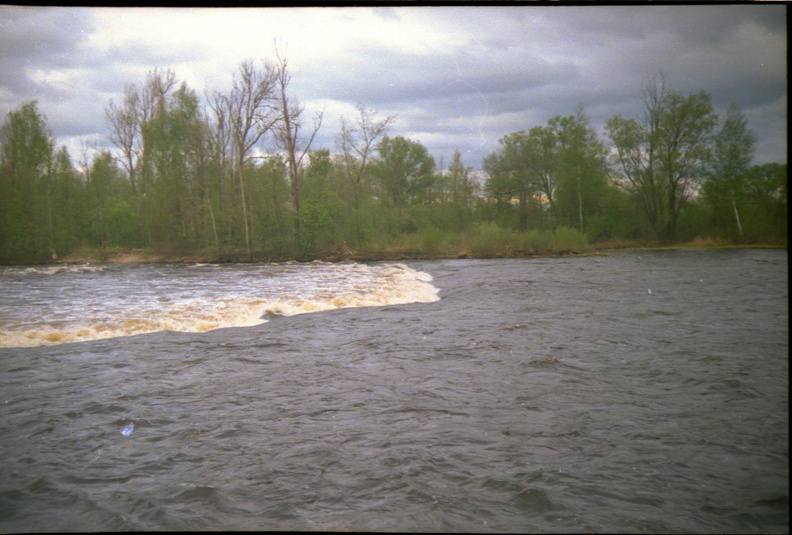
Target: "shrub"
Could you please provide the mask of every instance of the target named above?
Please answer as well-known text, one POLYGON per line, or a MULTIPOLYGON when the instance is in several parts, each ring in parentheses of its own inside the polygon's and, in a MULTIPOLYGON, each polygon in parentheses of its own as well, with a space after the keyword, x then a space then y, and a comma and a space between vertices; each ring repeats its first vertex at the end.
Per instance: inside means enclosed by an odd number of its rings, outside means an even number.
POLYGON ((522 237, 518 232, 508 229, 504 229, 493 223, 481 223, 474 228, 470 241, 468 249, 470 253, 476 256, 509 256, 514 250, 523 249, 522 237))
POLYGON ((586 236, 575 229, 566 227, 558 227, 554 233, 552 238, 553 250, 557 251, 570 250, 575 250, 585 248, 588 244, 586 236))
POLYGON ((449 242, 447 235, 440 229, 434 226, 430 226, 419 233, 419 241, 422 250, 433 252, 438 252, 449 242))

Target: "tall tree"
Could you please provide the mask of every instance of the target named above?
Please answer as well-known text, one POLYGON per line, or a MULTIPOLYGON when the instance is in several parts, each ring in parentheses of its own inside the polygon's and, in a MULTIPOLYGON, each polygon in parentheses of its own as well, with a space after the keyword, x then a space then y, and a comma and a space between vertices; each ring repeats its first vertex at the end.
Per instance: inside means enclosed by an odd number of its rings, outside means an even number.
POLYGON ((101 152, 94 157, 90 170, 86 173, 87 187, 93 206, 89 207, 93 234, 98 242, 102 256, 105 256, 108 243, 108 222, 115 188, 118 182, 118 171, 113 158, 108 152, 101 152))
POLYGON ((144 135, 144 130, 150 125, 165 114, 170 105, 172 93, 177 86, 178 82, 174 71, 167 69, 163 70, 155 69, 148 73, 145 84, 141 90, 137 103, 137 109, 135 113, 139 132, 140 146, 140 159, 138 163, 140 184, 139 190, 142 198, 148 196, 155 176, 154 161, 154 156, 157 152, 152 144, 155 138, 144 135))
POLYGON ((766 163, 764 164, 751 166, 746 173, 747 200, 750 202, 749 206, 754 213, 754 228, 753 234, 755 238, 770 237, 786 241, 788 230, 788 181, 787 164, 766 163))
POLYGON ((293 207, 295 214, 295 237, 299 248, 300 244, 300 203, 302 168, 302 160, 309 151, 314 138, 321 126, 322 118, 322 113, 317 113, 312 128, 306 137, 301 135, 301 130, 304 126, 302 116, 304 108, 300 106, 296 98, 288 94, 288 89, 291 79, 287 59, 276 50, 277 62, 276 71, 277 94, 279 113, 278 121, 275 126, 275 138, 277 146, 285 152, 293 207))
POLYGON ((684 95, 666 89, 663 77, 651 80, 643 90, 645 112, 641 120, 614 117, 608 121, 606 128, 616 150, 615 169, 620 176, 619 184, 638 197, 650 225, 661 241, 668 242, 674 239, 680 211, 704 176, 711 160, 713 131, 717 121, 709 96, 706 92, 684 95))
POLYGON ((251 258, 251 245, 249 212, 244 177, 245 164, 251 159, 253 149, 272 128, 278 119, 278 115, 273 108, 278 72, 270 63, 264 62, 261 68, 257 70, 252 61, 243 61, 234 77, 232 89, 228 95, 218 95, 216 101, 220 110, 216 110, 217 118, 226 121, 229 137, 233 155, 234 169, 238 180, 245 238, 246 257, 251 258))
MULTIPOLYGON (((54 235, 52 248, 56 251, 66 252, 81 241, 85 224, 83 183, 79 174, 73 164, 70 156, 65 146, 61 146, 55 153, 51 170, 53 193, 53 204, 52 223, 54 235)), ((53 252, 51 256, 57 259, 57 253, 53 252)))
POLYGON ((434 160, 422 144, 400 136, 391 139, 385 135, 377 146, 379 154, 378 171, 385 197, 391 206, 396 207, 398 211, 400 224, 402 220, 403 209, 410 199, 423 199, 426 195, 425 189, 427 184, 431 180, 435 166, 434 160))
POLYGON ((344 218, 342 205, 336 193, 330 186, 330 181, 333 170, 329 152, 326 148, 309 153, 309 164, 305 170, 303 189, 303 206, 300 213, 302 238, 302 250, 308 252, 327 252, 340 243, 340 236, 343 230, 344 218))
POLYGON ((0 128, 0 141, 2 141, 2 163, 7 165, 14 179, 18 180, 31 179, 46 173, 53 151, 53 143, 45 118, 38 110, 38 101, 31 101, 23 104, 19 109, 9 112, 7 120, 0 128))
POLYGON ((143 126, 142 130, 145 150, 145 157, 152 173, 151 186, 153 197, 149 203, 157 243, 174 247, 196 244, 198 231, 195 213, 198 208, 195 204, 198 160, 204 148, 197 145, 203 125, 196 94, 183 83, 163 103, 143 126))
POLYGON ((462 231, 470 222, 472 218, 473 202, 477 189, 477 185, 471 174, 473 168, 464 166, 460 153, 457 149, 453 154, 451 163, 448 168, 448 175, 451 191, 451 201, 456 213, 457 228, 462 231))
POLYGON ((552 124, 545 126, 536 126, 530 129, 524 153, 529 171, 528 182, 541 196, 549 209, 550 225, 553 229, 558 225, 558 218, 557 193, 559 185, 557 154, 559 141, 559 137, 552 124))
POLYGON ((572 116, 557 116, 551 119, 548 124, 556 136, 557 142, 556 152, 554 156, 554 170, 558 185, 557 202, 563 206, 563 211, 567 217, 568 222, 577 227, 581 234, 585 232, 586 215, 592 215, 597 208, 598 197, 603 194, 606 186, 605 163, 606 153, 587 117, 581 108, 572 116))
POLYGON ((105 115, 110 127, 110 140, 121 152, 121 160, 129 178, 133 191, 137 191, 136 166, 142 150, 141 127, 141 96, 135 85, 130 84, 125 87, 123 103, 119 106, 111 99, 105 110, 105 115))
POLYGON ((215 92, 208 95, 204 118, 206 126, 206 147, 208 162, 207 168, 206 203, 212 228, 216 251, 220 252, 220 232, 224 237, 223 242, 234 226, 231 222, 230 217, 235 211, 230 206, 235 199, 231 189, 235 180, 233 170, 233 161, 231 145, 230 121, 227 115, 228 110, 225 104, 226 96, 219 92, 215 92), (233 183, 228 185, 229 180, 233 183))
POLYGON ((380 117, 376 110, 366 108, 362 103, 357 103, 357 109, 359 114, 355 122, 351 122, 342 117, 341 124, 341 132, 337 139, 337 144, 340 150, 348 180, 354 189, 353 194, 355 198, 362 188, 368 167, 379 139, 387 133, 395 120, 395 116, 391 115, 380 117))
POLYGON ((146 235, 149 245, 154 241, 152 234, 156 208, 153 203, 151 190, 156 179, 155 156, 159 151, 154 143, 163 141, 152 135, 152 126, 168 113, 173 101, 173 93, 179 85, 174 71, 167 69, 155 69, 148 72, 145 82, 141 87, 129 83, 125 88, 123 101, 118 105, 111 100, 105 109, 105 117, 110 127, 110 142, 119 149, 121 156, 120 160, 131 186, 135 211, 139 213, 145 228, 135 229, 134 234, 146 235))
POLYGON ((528 225, 528 216, 530 208, 539 206, 542 196, 550 208, 550 218, 555 226, 556 210, 555 194, 557 187, 557 179, 555 171, 555 156, 557 137, 551 127, 543 126, 535 126, 527 132, 523 130, 508 134, 499 140, 501 147, 497 152, 485 159, 485 169, 489 174, 487 189, 494 194, 504 196, 508 199, 516 198, 518 202, 518 226, 520 230, 526 230, 528 225))
POLYGON ((22 104, 19 109, 11 111, 0 128, 0 198, 0 219, 0 247, 10 255, 30 258, 43 255, 53 248, 51 167, 54 144, 44 117, 38 110, 36 100, 22 104))
POLYGON ((730 206, 740 238, 744 240, 745 236, 740 217, 737 200, 744 193, 746 186, 746 174, 753 158, 753 154, 756 138, 747 125, 747 120, 738 107, 731 105, 728 110, 720 130, 715 137, 714 150, 714 155, 711 172, 705 185, 705 191, 712 202, 716 205, 726 203, 730 206))
POLYGON ((501 156, 499 152, 492 152, 484 157, 482 164, 482 169, 486 173, 487 177, 484 182, 484 191, 487 197, 495 201, 496 213, 502 212, 508 202, 512 197, 511 184, 508 174, 502 162, 501 156))
POLYGON ((484 168, 489 176, 486 182, 486 188, 489 194, 496 199, 500 208, 509 207, 513 198, 518 198, 518 210, 519 226, 521 230, 525 230, 527 223, 527 207, 535 187, 530 182, 528 165, 524 155, 527 144, 527 134, 524 130, 503 136, 499 141, 501 146, 499 150, 484 158, 484 168))

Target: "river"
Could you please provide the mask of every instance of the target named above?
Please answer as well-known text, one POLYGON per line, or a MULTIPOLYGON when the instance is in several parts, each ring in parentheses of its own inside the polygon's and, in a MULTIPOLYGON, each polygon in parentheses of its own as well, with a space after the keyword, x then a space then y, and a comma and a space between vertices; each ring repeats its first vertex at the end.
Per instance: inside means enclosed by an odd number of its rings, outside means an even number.
POLYGON ((361 264, 51 266, 0 268, 0 380, 0 531, 247 530, 701 533, 789 533, 788 259, 786 250, 637 251, 592 257, 496 260, 469 259, 361 264))

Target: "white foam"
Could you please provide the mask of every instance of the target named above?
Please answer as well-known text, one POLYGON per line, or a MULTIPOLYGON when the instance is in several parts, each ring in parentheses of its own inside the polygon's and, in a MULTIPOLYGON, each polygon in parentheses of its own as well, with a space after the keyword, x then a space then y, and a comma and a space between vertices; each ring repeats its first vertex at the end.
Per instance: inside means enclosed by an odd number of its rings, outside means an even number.
POLYGON ((56 265, 21 267, 8 267, 0 271, 0 275, 5 276, 49 275, 53 275, 61 273, 79 273, 100 272, 105 270, 107 266, 99 265, 90 265, 88 264, 80 265, 58 264, 56 265))
POLYGON ((148 295, 138 295, 136 301, 121 297, 93 302, 91 307, 80 307, 73 303, 72 310, 81 312, 70 317, 59 314, 58 320, 31 325, 30 317, 0 331, 0 347, 27 347, 102 339, 161 331, 202 332, 221 328, 254 326, 265 322, 268 315, 288 316, 344 308, 432 302, 438 300, 438 289, 431 285, 432 275, 414 270, 402 264, 386 264, 380 265, 312 263, 308 264, 282 264, 276 274, 251 272, 243 282, 236 273, 227 271, 207 272, 205 277, 189 280, 196 288, 185 290, 185 281, 175 276, 172 281, 167 278, 157 286, 152 285, 148 295))

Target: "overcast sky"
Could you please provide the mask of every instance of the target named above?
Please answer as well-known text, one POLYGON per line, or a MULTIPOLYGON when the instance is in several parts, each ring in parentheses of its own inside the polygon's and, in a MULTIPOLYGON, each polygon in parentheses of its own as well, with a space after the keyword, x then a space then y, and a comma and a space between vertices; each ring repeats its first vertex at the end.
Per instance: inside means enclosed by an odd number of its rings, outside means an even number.
POLYGON ((284 47, 292 75, 292 90, 310 113, 324 109, 324 124, 313 146, 334 151, 342 115, 354 119, 357 102, 398 118, 390 133, 422 142, 437 159, 448 163, 454 150, 460 150, 465 164, 479 169, 484 156, 497 149, 499 137, 545 123, 551 116, 573 114, 581 104, 598 132, 611 116, 637 117, 641 110, 640 87, 652 76, 662 71, 670 87, 683 93, 708 91, 721 115, 732 102, 742 109, 758 139, 755 163, 786 162, 787 102, 786 5, 757 3, 748 5, 594 6, 465 6, 297 8, 81 8, 0 6, 0 109, 4 114, 30 100, 37 100, 55 138, 77 158, 81 139, 101 147, 108 145, 104 110, 111 98, 119 102, 125 84, 141 85, 152 68, 170 68, 202 97, 205 90, 227 90, 240 60, 274 59, 274 40, 284 47))

